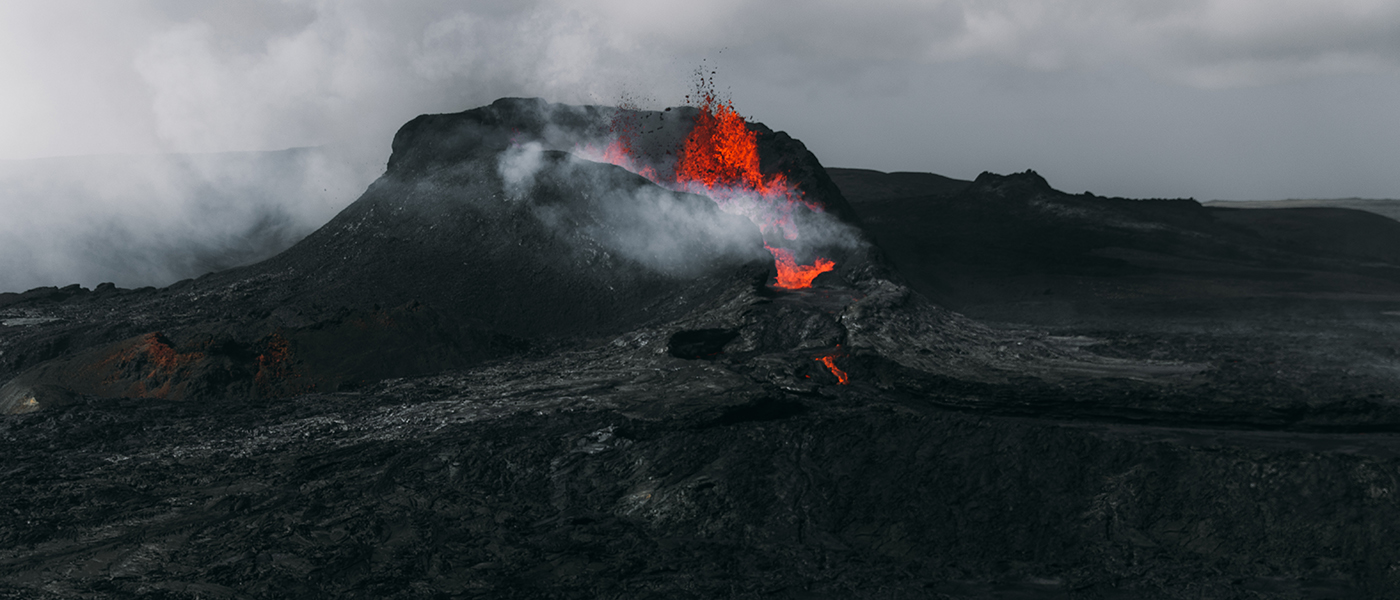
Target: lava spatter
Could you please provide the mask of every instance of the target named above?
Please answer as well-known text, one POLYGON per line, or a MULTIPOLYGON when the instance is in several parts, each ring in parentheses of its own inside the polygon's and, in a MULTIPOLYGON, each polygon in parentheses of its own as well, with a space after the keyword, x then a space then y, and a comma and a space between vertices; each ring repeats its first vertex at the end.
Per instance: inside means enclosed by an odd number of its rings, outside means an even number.
MULTIPOLYGON (((708 196, 726 212, 745 216, 757 225, 766 239, 796 240, 800 235, 792 212, 800 204, 821 213, 822 206, 804 199, 802 193, 783 173, 763 174, 760 168, 757 135, 729 101, 721 101, 713 90, 712 81, 700 78, 694 98, 699 101, 692 128, 676 154, 677 160, 668 178, 638 158, 636 150, 637 129, 625 120, 634 111, 622 110, 611 128, 613 139, 602 152, 590 147, 584 152, 644 176, 663 187, 708 196)), ((775 286, 782 289, 808 289, 817 275, 834 269, 835 262, 818 256, 812 265, 798 264, 790 251, 768 247, 774 255, 777 274, 775 286)))

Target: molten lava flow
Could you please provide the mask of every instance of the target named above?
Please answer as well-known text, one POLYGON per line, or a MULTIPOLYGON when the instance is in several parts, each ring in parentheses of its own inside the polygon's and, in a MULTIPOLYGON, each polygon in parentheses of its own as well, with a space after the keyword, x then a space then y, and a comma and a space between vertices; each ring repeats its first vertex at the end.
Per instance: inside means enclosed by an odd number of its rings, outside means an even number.
MULTIPOLYGON (((725 212, 746 216, 757 225, 766 240, 777 234, 788 240, 798 239, 798 229, 792 213, 799 203, 816 212, 822 212, 822 206, 804 199, 802 193, 782 173, 765 176, 760 169, 757 135, 730 102, 718 100, 710 81, 701 80, 697 88, 698 112, 691 130, 677 153, 678 158, 669 177, 661 175, 655 167, 646 164, 636 151, 638 128, 635 122, 637 111, 632 106, 622 106, 610 127, 613 138, 604 151, 588 145, 574 150, 584 157, 623 167, 669 189, 705 195, 715 201, 725 212)), ((812 265, 798 265, 790 251, 768 247, 774 256, 778 275, 775 286, 784 289, 810 288, 816 275, 835 269, 834 261, 818 257, 812 265)))
POLYGON ((839 385, 847 385, 849 382, 849 377, 847 373, 839 368, 835 364, 835 360, 840 354, 839 353, 817 358, 815 360, 822 363, 837 377, 839 385))
POLYGON ((835 262, 818 256, 813 265, 801 265, 796 262, 792 254, 789 250, 764 245, 774 257, 777 270, 776 287, 784 289, 801 289, 811 287, 813 280, 822 273, 834 270, 835 262))

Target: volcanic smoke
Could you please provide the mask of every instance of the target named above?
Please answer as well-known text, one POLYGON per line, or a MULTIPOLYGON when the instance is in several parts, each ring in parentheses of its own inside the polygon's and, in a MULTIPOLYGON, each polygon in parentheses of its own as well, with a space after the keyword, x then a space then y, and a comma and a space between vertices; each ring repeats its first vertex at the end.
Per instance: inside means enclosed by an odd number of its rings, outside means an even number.
MULTIPOLYGON (((823 211, 820 205, 806 200, 801 192, 781 173, 765 175, 760 171, 756 132, 750 129, 745 120, 734 108, 731 101, 720 101, 709 85, 702 81, 696 94, 700 101, 693 126, 679 151, 673 174, 670 178, 663 177, 651 166, 643 165, 635 149, 636 129, 626 122, 626 106, 613 123, 614 138, 602 155, 602 160, 627 169, 672 190, 704 195, 712 199, 726 212, 746 216, 758 226, 766 240, 775 235, 787 240, 797 240, 798 234, 792 211, 800 203, 817 212, 823 211)), ((814 279, 820 274, 834 269, 835 262, 818 256, 812 265, 798 264, 790 250, 765 244, 774 257, 777 274, 775 287, 786 289, 810 288, 814 279)))

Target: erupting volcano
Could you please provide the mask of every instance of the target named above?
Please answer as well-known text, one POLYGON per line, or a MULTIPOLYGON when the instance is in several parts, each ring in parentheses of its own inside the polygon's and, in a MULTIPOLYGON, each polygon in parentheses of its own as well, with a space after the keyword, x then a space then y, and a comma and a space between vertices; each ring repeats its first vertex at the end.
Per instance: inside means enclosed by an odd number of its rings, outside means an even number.
POLYGON ((1187 200, 1136 200, 1059 192, 1034 171, 961 180, 925 173, 828 168, 795 137, 740 117, 731 104, 704 93, 688 105, 657 111, 506 98, 458 113, 419 115, 398 129, 384 173, 336 217, 273 258, 152 289, 52 287, 0 295, 0 598, 725 598, 1396 598, 1400 583, 1400 364, 1400 223, 1378 214, 1329 208, 1222 209, 1187 200))
MULTIPOLYGON (((638 127, 628 119, 630 111, 620 111, 611 128, 615 137, 601 154, 601 160, 627 169, 672 190, 698 194, 711 198, 726 212, 747 217, 760 228, 766 240, 797 240, 799 233, 792 211, 800 204, 815 212, 822 212, 822 205, 806 200, 802 192, 782 173, 765 174, 761 171, 757 135, 733 106, 732 101, 721 101, 713 91, 711 83, 702 79, 695 96, 699 101, 693 125, 681 146, 674 151, 676 158, 674 168, 658 170, 641 159, 637 150, 638 127)), ((775 287, 786 289, 810 288, 816 276, 834 269, 835 261, 818 256, 811 265, 799 264, 790 250, 770 245, 766 246, 774 256, 777 273, 775 287)))

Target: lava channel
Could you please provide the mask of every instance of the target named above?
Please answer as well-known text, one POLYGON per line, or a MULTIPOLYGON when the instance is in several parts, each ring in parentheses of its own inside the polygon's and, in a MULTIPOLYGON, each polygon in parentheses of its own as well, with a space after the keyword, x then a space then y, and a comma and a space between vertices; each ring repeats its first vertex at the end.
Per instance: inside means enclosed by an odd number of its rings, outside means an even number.
POLYGON ((841 354, 834 354, 816 358, 815 360, 822 363, 837 377, 838 385, 847 385, 849 382, 849 375, 844 371, 835 365, 835 359, 841 354))

